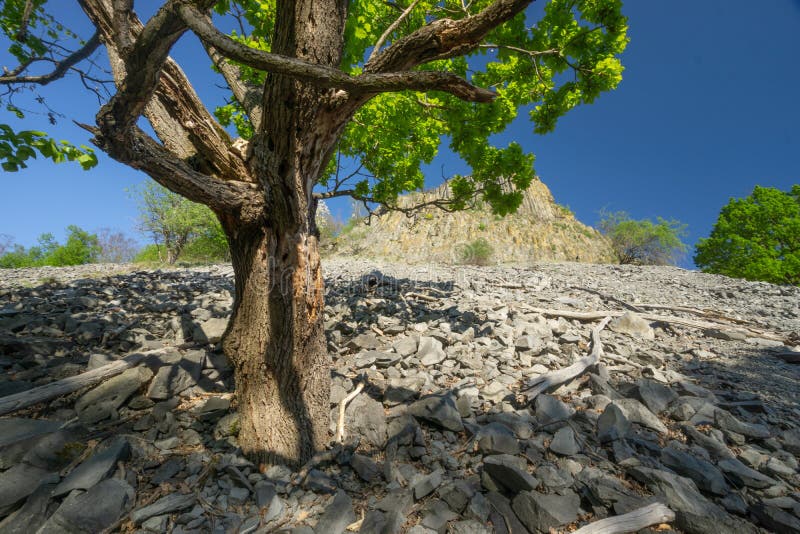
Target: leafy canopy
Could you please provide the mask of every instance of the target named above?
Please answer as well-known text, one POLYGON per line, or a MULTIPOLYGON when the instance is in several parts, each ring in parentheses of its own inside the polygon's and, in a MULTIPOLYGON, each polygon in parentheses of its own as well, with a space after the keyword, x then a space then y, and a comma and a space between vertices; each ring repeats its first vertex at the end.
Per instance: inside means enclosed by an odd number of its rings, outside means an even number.
POLYGON ((709 237, 700 240, 696 247, 695 263, 704 271, 755 280, 800 285, 800 185, 795 185, 787 193, 774 188, 756 186, 750 196, 738 199, 731 198, 728 204, 723 207, 709 237))
MULTIPOLYGON (((83 43, 77 35, 57 21, 43 8, 47 0, 4 0, 0 5, 0 30, 9 43, 8 51, 24 69, 18 71, 6 69, 4 75, 0 77, 0 85, 7 88, 0 97, 0 104, 17 119, 25 119, 25 113, 13 103, 13 98, 19 87, 12 79, 38 64, 46 64, 49 69, 58 58, 54 54, 55 50, 63 50, 72 42, 83 43)), ((85 171, 97 165, 97 158, 92 148, 82 145, 76 146, 66 141, 56 141, 43 132, 30 130, 16 131, 8 124, 0 124, 0 165, 5 172, 14 172, 27 167, 26 162, 39 154, 54 162, 77 161, 85 171)), ((56 113, 49 109, 48 116, 51 123, 56 123, 56 113)), ((38 103, 43 103, 43 98, 37 97, 38 103)))
MULTIPOLYGON (((498 215, 515 211, 534 176, 534 155, 525 152, 517 142, 496 147, 495 136, 505 130, 522 110, 527 111, 536 133, 552 132, 560 116, 580 104, 593 102, 601 92, 613 89, 620 83, 623 68, 618 58, 628 42, 626 20, 621 13, 621 0, 550 0, 541 19, 531 25, 523 13, 491 32, 486 42, 466 55, 427 63, 419 68, 452 72, 481 87, 493 88, 498 97, 490 104, 466 102, 444 92, 417 93, 409 91, 379 94, 364 105, 346 128, 326 172, 320 181, 321 188, 332 194, 345 191, 357 199, 394 206, 400 193, 422 189, 425 181, 420 166, 433 160, 445 142, 471 169, 470 176, 455 176, 451 182, 454 208, 462 208, 477 194, 487 201, 498 215), (347 175, 340 162, 351 162, 358 170, 347 175)), ((412 3, 371 1, 350 2, 341 70, 355 76, 361 73, 376 43, 412 3)), ((230 35, 253 48, 269 51, 275 17, 275 0, 219 0, 215 10, 220 14, 241 11, 239 28, 230 35)), ((413 3, 413 8, 385 38, 388 45, 439 18, 460 19, 474 15, 490 4, 490 0, 476 0, 472 2, 420 0, 413 3)), ((229 105, 217 108, 215 115, 223 125, 234 125, 241 137, 248 138, 254 130, 240 103, 231 97, 229 105)), ((264 74, 243 66, 244 78, 262 83, 264 74)))
POLYGON ((680 240, 686 233, 686 225, 674 220, 666 220, 658 217, 655 224, 650 219, 632 220, 626 212, 603 213, 599 225, 600 231, 610 239, 612 247, 620 262, 624 264, 665 265, 674 264, 686 252, 687 246, 680 240))

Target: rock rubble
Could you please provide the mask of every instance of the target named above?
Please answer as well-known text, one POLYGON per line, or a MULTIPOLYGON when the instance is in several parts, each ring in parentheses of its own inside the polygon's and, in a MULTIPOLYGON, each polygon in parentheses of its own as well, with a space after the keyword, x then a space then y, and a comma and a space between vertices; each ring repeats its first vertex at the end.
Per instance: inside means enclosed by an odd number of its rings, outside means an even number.
POLYGON ((326 329, 332 362, 331 429, 335 429, 339 403, 362 382, 364 389, 345 409, 345 444, 301 474, 285 466, 256 466, 243 457, 237 443, 238 423, 231 368, 218 346, 232 305, 233 277, 229 266, 138 272, 127 266, 88 266, 60 269, 0 271, 0 398, 102 367, 137 352, 148 354, 140 363, 98 384, 0 418, 0 532, 133 532, 456 533, 565 531, 663 502, 675 515, 659 532, 800 532, 800 368, 782 356, 800 351, 800 290, 668 268, 568 264, 458 269, 335 261, 326 264, 326 329), (593 321, 564 318, 565 312, 614 311, 617 317, 600 335, 604 351, 597 366, 530 399, 523 394, 531 380, 571 365, 590 352, 593 321), (715 322, 714 329, 643 318, 652 314, 715 322))

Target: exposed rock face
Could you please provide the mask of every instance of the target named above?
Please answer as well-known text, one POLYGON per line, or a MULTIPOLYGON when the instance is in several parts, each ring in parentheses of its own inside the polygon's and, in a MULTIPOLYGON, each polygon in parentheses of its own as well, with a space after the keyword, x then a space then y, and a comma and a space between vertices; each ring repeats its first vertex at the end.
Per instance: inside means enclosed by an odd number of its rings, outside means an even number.
MULTIPOLYGON (((597 263, 613 262, 614 256, 607 240, 596 230, 577 221, 572 213, 556 204, 550 191, 544 183, 537 178, 525 193, 520 207, 515 214, 504 217, 494 216, 487 204, 472 209, 451 213, 434 208, 427 208, 410 217, 398 212, 387 213, 373 220, 369 226, 362 223, 337 241, 334 253, 345 256, 360 256, 412 263, 459 263, 464 261, 464 246, 479 239, 486 239, 494 249, 492 260, 498 263, 530 264, 536 261, 575 261, 597 263)), ((400 206, 408 207, 439 198, 446 198, 450 192, 445 185, 429 192, 412 194, 400 199, 400 206)))

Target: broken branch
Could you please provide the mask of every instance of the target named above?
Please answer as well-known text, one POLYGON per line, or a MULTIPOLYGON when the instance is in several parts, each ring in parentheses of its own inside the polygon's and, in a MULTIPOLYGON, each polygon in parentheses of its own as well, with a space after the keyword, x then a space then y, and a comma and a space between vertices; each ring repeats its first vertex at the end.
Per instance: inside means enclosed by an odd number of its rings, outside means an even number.
POLYGON ((523 392, 529 402, 535 399, 538 395, 555 389, 561 385, 572 380, 581 375, 588 369, 598 363, 603 354, 600 332, 608 324, 612 317, 607 315, 592 331, 592 350, 590 354, 580 359, 570 366, 566 368, 551 372, 541 376, 529 382, 527 391, 523 392))

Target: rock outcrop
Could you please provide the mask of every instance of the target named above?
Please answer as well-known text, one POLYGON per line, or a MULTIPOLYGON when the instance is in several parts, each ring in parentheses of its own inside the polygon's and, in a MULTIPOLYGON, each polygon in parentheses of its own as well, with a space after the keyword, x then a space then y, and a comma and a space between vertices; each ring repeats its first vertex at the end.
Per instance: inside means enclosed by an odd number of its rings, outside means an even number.
MULTIPOLYGON (((465 261, 465 247, 479 239, 484 239, 493 247, 492 263, 529 265, 535 262, 575 261, 594 263, 613 262, 614 256, 608 240, 596 230, 579 222, 568 209, 557 204, 547 186, 537 178, 525 192, 521 206, 516 213, 505 217, 495 216, 487 204, 479 204, 474 208, 457 212, 447 212, 434 207, 424 208, 410 217, 400 212, 389 212, 372 219, 371 224, 360 223, 336 241, 334 248, 335 254, 350 257, 354 256, 410 263, 461 263, 465 261)), ((444 185, 429 192, 411 194, 398 199, 402 208, 417 205, 439 198, 447 198, 450 190, 444 185)))

